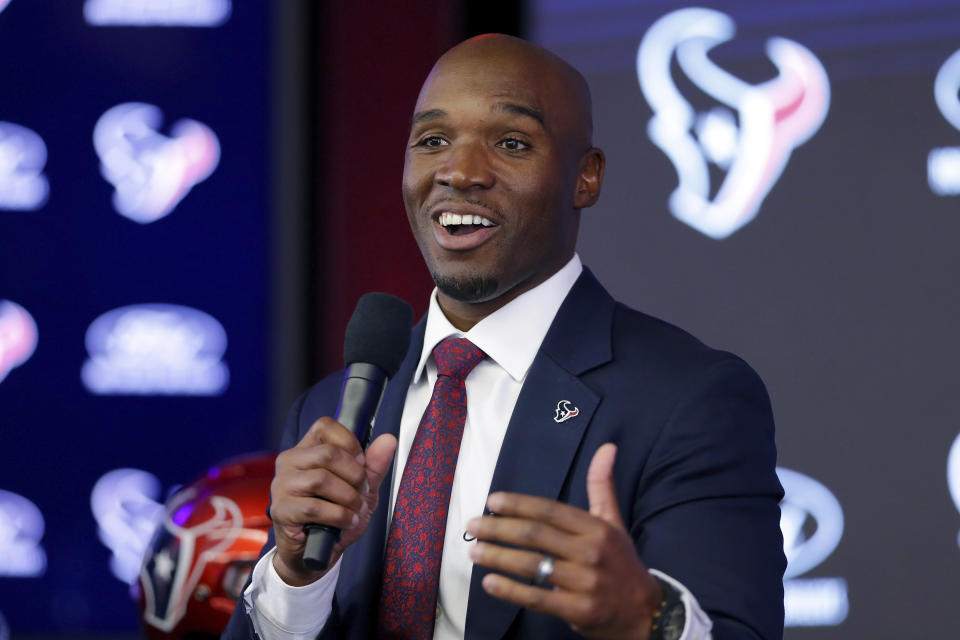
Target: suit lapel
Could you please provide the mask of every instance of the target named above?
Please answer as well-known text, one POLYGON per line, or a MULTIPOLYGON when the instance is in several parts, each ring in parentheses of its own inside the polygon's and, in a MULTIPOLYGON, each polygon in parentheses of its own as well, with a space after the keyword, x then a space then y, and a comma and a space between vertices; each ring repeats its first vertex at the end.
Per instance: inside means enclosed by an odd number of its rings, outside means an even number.
MULTIPOLYGON (((501 490, 557 499, 586 430, 601 399, 577 376, 611 360, 611 326, 614 302, 586 268, 562 304, 528 373, 507 430, 490 487, 490 493, 501 490), (576 409, 578 414, 563 420, 556 410, 566 400, 568 410, 576 409)), ((466 623, 466 640, 494 640, 502 637, 519 611, 518 607, 490 596, 482 589, 481 580, 489 571, 479 566, 473 566, 466 623)))
MULTIPOLYGON (((364 535, 346 550, 341 561, 341 570, 336 589, 336 597, 340 616, 351 628, 351 637, 373 637, 373 626, 367 635, 352 634, 356 625, 369 623, 375 626, 387 521, 393 472, 392 463, 379 489, 378 506, 364 535)), ((411 344, 406 357, 396 375, 388 383, 375 422, 372 438, 385 433, 398 434, 407 392, 422 349, 425 321, 421 320, 412 331, 411 344)))

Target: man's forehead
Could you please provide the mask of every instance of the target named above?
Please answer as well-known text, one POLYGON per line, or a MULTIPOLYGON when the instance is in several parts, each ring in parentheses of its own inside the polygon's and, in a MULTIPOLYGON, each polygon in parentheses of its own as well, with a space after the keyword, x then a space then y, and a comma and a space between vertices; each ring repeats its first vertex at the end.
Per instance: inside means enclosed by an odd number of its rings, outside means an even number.
POLYGON ((539 84, 524 76, 507 72, 493 73, 479 67, 476 72, 459 73, 454 69, 435 68, 421 89, 415 111, 415 121, 419 120, 419 114, 428 114, 433 117, 437 116, 436 110, 447 112, 467 106, 491 112, 532 117, 543 125, 546 112, 552 111, 549 93, 539 84))
POLYGON ((420 98, 436 95, 461 95, 492 99, 496 98, 538 104, 543 101, 541 95, 546 84, 543 77, 538 75, 534 68, 511 64, 497 65, 491 60, 466 60, 444 64, 442 61, 436 65, 427 78, 421 90, 420 98))

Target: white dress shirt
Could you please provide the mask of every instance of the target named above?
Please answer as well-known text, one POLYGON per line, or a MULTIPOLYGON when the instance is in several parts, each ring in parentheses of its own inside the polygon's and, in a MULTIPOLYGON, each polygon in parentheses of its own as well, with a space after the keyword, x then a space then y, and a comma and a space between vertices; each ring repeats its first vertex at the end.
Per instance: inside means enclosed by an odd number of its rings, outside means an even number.
MULTIPOLYGON (((441 566, 435 634, 435 640, 458 640, 463 639, 472 567, 468 551, 473 543, 463 540, 467 521, 482 514, 503 439, 526 375, 560 306, 582 270, 580 258, 576 255, 560 270, 544 282, 490 314, 465 333, 455 329, 440 309, 435 290, 431 296, 422 351, 408 391, 400 426, 389 509, 392 515, 402 472, 422 416, 430 400, 437 375, 432 353, 435 346, 449 336, 464 336, 488 355, 466 377, 467 415, 451 492, 441 566)), ((251 583, 243 596, 258 635, 265 640, 305 640, 316 636, 330 615, 336 582, 339 575, 339 563, 319 581, 301 588, 285 585, 272 566, 273 550, 255 566, 251 583)), ((687 623, 682 640, 709 638, 710 622, 690 593, 680 586, 687 613, 687 623)))

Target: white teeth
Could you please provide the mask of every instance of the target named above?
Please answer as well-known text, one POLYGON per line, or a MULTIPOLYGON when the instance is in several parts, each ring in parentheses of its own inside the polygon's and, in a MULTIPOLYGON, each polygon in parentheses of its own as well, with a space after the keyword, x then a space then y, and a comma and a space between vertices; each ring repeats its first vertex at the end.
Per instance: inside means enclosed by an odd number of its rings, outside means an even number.
POLYGON ((463 225, 481 225, 487 227, 495 226, 493 222, 482 216, 469 214, 457 214, 449 212, 443 212, 439 217, 439 222, 442 226, 463 225))

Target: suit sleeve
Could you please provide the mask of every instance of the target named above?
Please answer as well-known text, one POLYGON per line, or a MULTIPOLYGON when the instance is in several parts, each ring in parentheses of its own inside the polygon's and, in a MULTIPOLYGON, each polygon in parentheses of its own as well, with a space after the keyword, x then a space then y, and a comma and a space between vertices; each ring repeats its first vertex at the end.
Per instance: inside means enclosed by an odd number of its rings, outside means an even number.
POLYGON ((767 394, 758 376, 743 362, 731 356, 709 367, 683 389, 647 460, 633 513, 632 531, 642 558, 652 568, 662 570, 686 586, 713 621, 713 639, 781 639, 783 628, 783 596, 782 577, 785 567, 778 505, 783 493, 775 472, 776 458, 772 412, 767 394))

